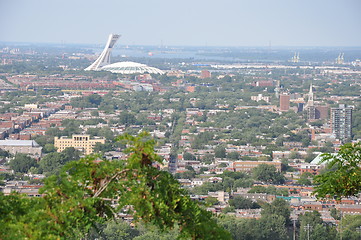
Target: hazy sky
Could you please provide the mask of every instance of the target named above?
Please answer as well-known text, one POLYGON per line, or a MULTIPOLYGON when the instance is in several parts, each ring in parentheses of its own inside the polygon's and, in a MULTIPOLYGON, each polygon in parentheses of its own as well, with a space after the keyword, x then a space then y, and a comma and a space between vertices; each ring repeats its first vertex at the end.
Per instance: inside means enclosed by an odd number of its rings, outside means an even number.
POLYGON ((70 0, 0 0, 0 41, 26 42, 79 43, 105 43, 109 33, 117 33, 123 35, 118 44, 123 45, 132 44, 147 45, 174 45, 213 46, 268 46, 271 42, 271 46, 361 46, 361 0, 211 0, 70 0))

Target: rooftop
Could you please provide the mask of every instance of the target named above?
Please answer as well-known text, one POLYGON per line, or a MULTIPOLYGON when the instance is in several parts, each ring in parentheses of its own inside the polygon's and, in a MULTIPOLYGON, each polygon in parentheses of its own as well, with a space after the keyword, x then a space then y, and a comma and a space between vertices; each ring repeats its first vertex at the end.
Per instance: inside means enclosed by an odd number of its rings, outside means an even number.
POLYGON ((40 145, 33 140, 0 140, 0 146, 22 146, 35 147, 39 147, 40 145))

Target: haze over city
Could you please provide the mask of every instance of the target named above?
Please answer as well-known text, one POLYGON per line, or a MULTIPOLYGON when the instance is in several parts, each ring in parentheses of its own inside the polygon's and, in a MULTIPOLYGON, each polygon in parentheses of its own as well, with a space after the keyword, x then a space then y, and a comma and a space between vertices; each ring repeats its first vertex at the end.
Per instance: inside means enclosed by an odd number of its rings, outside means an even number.
POLYGON ((120 44, 131 45, 180 45, 203 46, 351 46, 360 46, 361 33, 360 29, 361 21, 361 2, 357 0, 341 0, 297 1, 277 0, 273 1, 263 0, 254 1, 246 0, 240 1, 228 0, 222 1, 206 0, 192 1, 188 0, 180 1, 169 1, 161 0, 147 1, 143 0, 127 1, 121 1, 57 0, 52 1, 38 0, 31 1, 23 0, 8 1, 0 0, 0 41, 5 42, 71 43, 91 43, 102 44, 109 33, 115 33, 122 34, 120 44))
POLYGON ((177 239, 196 240, 361 240, 361 0, 207 0, 180 1, 164 0, 71 0, 0 0, 0 240, 84 239, 89 240, 119 239, 128 240, 177 239))

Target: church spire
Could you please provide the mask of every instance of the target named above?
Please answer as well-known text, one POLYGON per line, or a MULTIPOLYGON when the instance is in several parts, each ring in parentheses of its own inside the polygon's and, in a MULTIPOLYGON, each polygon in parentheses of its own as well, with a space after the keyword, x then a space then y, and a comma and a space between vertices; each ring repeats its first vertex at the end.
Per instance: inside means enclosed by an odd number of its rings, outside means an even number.
POLYGON ((306 105, 307 116, 308 120, 312 120, 316 119, 316 109, 314 105, 314 99, 313 86, 311 82, 310 89, 308 95, 308 101, 306 105))
POLYGON ((314 101, 313 86, 311 82, 309 93, 308 95, 308 99, 307 106, 314 106, 314 101))

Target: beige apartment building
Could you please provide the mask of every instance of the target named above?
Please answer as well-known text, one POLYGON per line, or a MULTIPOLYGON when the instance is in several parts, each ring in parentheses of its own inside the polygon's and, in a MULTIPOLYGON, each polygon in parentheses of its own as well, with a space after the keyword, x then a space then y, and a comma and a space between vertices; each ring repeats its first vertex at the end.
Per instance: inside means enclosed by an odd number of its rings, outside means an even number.
POLYGON ((65 148, 69 147, 73 147, 87 155, 93 153, 94 146, 98 143, 104 144, 105 142, 105 138, 95 137, 90 139, 90 135, 74 135, 70 138, 63 136, 59 138, 58 137, 54 137, 54 145, 57 149, 58 152, 62 152, 65 148))
POLYGON ((235 171, 243 171, 248 172, 252 171, 252 169, 257 167, 261 164, 263 164, 272 165, 276 167, 277 171, 281 172, 281 162, 265 161, 237 161, 233 163, 233 167, 235 171))

